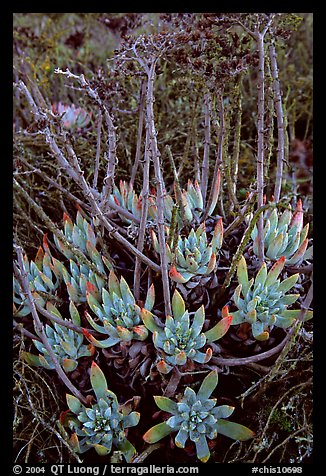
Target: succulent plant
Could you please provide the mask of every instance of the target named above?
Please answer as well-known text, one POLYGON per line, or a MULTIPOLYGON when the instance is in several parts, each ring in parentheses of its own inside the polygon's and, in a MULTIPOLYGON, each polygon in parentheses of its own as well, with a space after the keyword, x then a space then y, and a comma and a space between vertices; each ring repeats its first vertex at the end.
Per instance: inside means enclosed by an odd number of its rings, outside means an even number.
POLYGON ((242 425, 226 420, 234 411, 234 407, 227 405, 216 406, 216 398, 209 398, 217 385, 218 379, 218 375, 216 371, 211 371, 204 379, 197 393, 190 387, 186 388, 182 397, 177 402, 169 398, 162 396, 153 396, 158 407, 165 412, 170 413, 172 416, 165 421, 156 425, 150 429, 143 435, 143 439, 148 443, 152 444, 160 440, 164 437, 174 432, 178 432, 174 440, 177 447, 184 448, 188 439, 195 443, 197 456, 200 461, 207 462, 210 456, 210 451, 208 446, 207 439, 212 440, 216 438, 219 433, 235 440, 239 440, 243 441, 251 438, 255 435, 250 429, 242 425))
MULTIPOLYGON (((193 182, 189 179, 187 183, 187 188, 181 192, 180 202, 180 206, 177 213, 177 222, 180 229, 182 229, 185 225, 201 223, 204 211, 204 206, 202 194, 199 184, 197 180, 193 182), (182 205, 183 210, 179 210, 182 205)), ((177 205, 179 205, 177 200, 172 198, 169 194, 165 194, 164 199, 164 215, 167 225, 170 225, 172 220, 173 208, 177 205)), ((208 217, 212 214, 215 208, 219 194, 220 182, 220 170, 218 174, 214 189, 213 199, 210 207, 208 211, 208 217)), ((149 210, 149 214, 154 221, 157 217, 157 212, 155 192, 149 198, 150 205, 149 210)), ((175 187, 175 197, 177 197, 177 191, 175 187)))
MULTIPOLYGON (((109 198, 109 202, 114 203, 118 205, 128 211, 132 213, 136 218, 140 219, 141 215, 142 205, 142 201, 140 197, 136 194, 131 183, 127 183, 126 181, 120 180, 119 185, 119 189, 114 183, 112 192, 109 198)), ((127 218, 121 214, 119 215, 123 222, 128 223, 132 222, 127 218)))
MULTIPOLYGON (((303 212, 301 199, 299 199, 294 214, 290 205, 283 212, 280 217, 275 207, 272 211, 266 210, 264 217, 264 246, 266 257, 272 260, 278 260, 281 256, 285 256, 286 260, 285 265, 299 265, 305 259, 310 258, 312 249, 310 247, 307 251, 309 226, 308 222, 303 228, 303 212)), ((258 230, 256 224, 251 236, 254 241, 253 250, 256 255, 258 255, 258 230)))
MULTIPOLYGON (((62 366, 66 372, 70 372, 76 369, 79 358, 93 355, 94 347, 90 344, 85 346, 83 343, 84 338, 82 334, 78 333, 71 329, 61 325, 54 323, 54 328, 47 324, 45 327, 45 333, 53 351, 62 366)), ((41 366, 47 369, 54 369, 55 367, 43 343, 37 340, 33 340, 34 345, 41 354, 39 356, 26 352, 22 352, 22 358, 31 365, 37 366, 41 366)), ((81 322, 79 312, 71 300, 69 308, 71 320, 75 325, 80 326, 81 322)), ((62 319, 60 312, 51 303, 47 303, 47 310, 53 315, 62 319)))
POLYGON ((127 429, 138 424, 140 416, 139 412, 131 411, 132 407, 127 401, 124 405, 119 405, 117 397, 112 391, 108 389, 106 379, 102 371, 94 361, 91 367, 90 376, 91 384, 95 394, 97 401, 89 407, 84 406, 75 396, 68 394, 66 396, 67 403, 70 410, 76 417, 68 419, 68 423, 73 428, 74 432, 70 439, 72 446, 76 452, 83 453, 93 447, 99 455, 107 455, 115 448, 122 453, 127 463, 130 463, 136 451, 134 447, 127 439, 127 429))
POLYGON ((74 104, 68 105, 59 102, 52 105, 52 112, 60 116, 63 122, 64 127, 69 130, 79 130, 85 128, 89 123, 91 119, 91 113, 89 113, 84 109, 80 107, 76 107, 74 104))
POLYGON ((105 267, 110 270, 112 266, 109 260, 96 249, 97 238, 91 225, 82 215, 78 210, 75 225, 65 212, 63 216, 64 224, 64 234, 68 242, 80 251, 94 267, 95 271, 91 269, 88 265, 79 261, 71 250, 61 241, 54 235, 54 241, 58 249, 69 261, 70 273, 60 261, 52 257, 53 269, 63 277, 70 299, 77 303, 86 302, 86 292, 88 285, 97 290, 102 289, 105 285, 105 279, 99 275, 106 276, 106 271, 105 267), (96 269, 99 273, 95 273, 96 269))
MULTIPOLYGON (((112 266, 109 260, 99 253, 99 252, 96 248, 97 238, 92 227, 85 217, 83 217, 81 212, 78 209, 76 216, 76 223, 74 224, 69 216, 65 213, 63 214, 64 228, 64 234, 68 242, 83 253, 95 266, 100 273, 105 274, 104 264, 108 269, 112 269, 112 266)), ((70 250, 54 235, 54 241, 59 251, 68 259, 72 259, 76 261, 76 258, 72 251, 70 250)), ((103 283, 101 280, 101 286, 103 283)))
MULTIPOLYGON (((292 310, 286 308, 295 302, 301 296, 298 294, 286 294, 295 284, 298 280, 299 274, 295 274, 281 281, 278 277, 283 269, 286 261, 285 255, 278 259, 268 272, 266 263, 264 262, 255 277, 248 280, 247 264, 243 255, 238 263, 237 274, 239 284, 235 290, 233 300, 238 310, 229 314, 232 316, 232 326, 246 322, 251 324, 252 333, 254 338, 258 340, 265 340, 269 338, 270 329, 274 326, 282 328, 288 328, 299 316, 302 310, 298 309, 292 310)), ((307 310, 303 320, 307 320, 312 318, 312 311, 307 310)))
MULTIPOLYGON (((88 290, 86 294, 88 303, 91 309, 97 316, 98 322, 95 321, 87 311, 85 315, 92 327, 98 332, 109 336, 106 340, 100 341, 96 339, 85 329, 84 333, 88 340, 96 346, 104 348, 110 347, 122 341, 129 342, 132 340, 145 340, 148 334, 148 332, 141 319, 141 308, 136 304, 135 299, 127 283, 122 276, 120 280, 111 269, 109 276, 108 289, 102 288, 102 299, 98 299, 88 290)), ((149 288, 144 306, 146 310, 150 311, 154 305, 155 293, 153 283, 149 288)))
MULTIPOLYGON (((51 257, 48 252, 39 247, 38 251, 35 258, 35 262, 31 261, 29 262, 26 254, 24 257, 24 267, 29 285, 34 297, 41 306, 44 306, 46 301, 46 295, 53 296, 60 283, 61 279, 60 274, 52 267, 51 257)), ((20 285, 15 276, 13 278, 13 293, 14 315, 18 317, 22 317, 29 314, 31 311, 25 294, 22 290, 20 285)))
POLYGON ((185 304, 183 298, 176 289, 172 298, 172 307, 173 317, 168 315, 166 319, 165 323, 162 327, 155 322, 154 316, 147 308, 142 308, 141 313, 142 318, 145 325, 153 334, 153 342, 160 356, 157 366, 158 370, 162 373, 167 374, 176 366, 183 366, 189 360, 200 363, 207 363, 212 356, 212 350, 209 346, 205 352, 200 351, 205 345, 214 342, 222 337, 226 333, 230 326, 232 318, 228 314, 228 307, 224 308, 221 320, 212 328, 206 332, 202 332, 205 318, 205 312, 203 304, 195 313, 191 323, 189 312, 185 310, 185 304))
MULTIPOLYGON (((184 210, 177 209, 177 222, 180 229, 187 225, 192 223, 197 224, 201 222, 204 210, 204 205, 201 190, 197 180, 194 181, 188 180, 186 189, 181 192, 180 205, 184 210)), ((142 198, 135 193, 132 184, 125 182, 127 181, 120 180, 118 188, 114 183, 112 193, 109 198, 110 202, 118 205, 133 214, 136 218, 140 219, 142 207, 142 198)), ((173 210, 178 204, 176 199, 172 198, 171 194, 165 193, 163 200, 163 208, 165 223, 168 227, 172 220, 173 210)), ((148 221, 156 222, 157 218, 156 192, 153 187, 148 198, 148 221)), ((212 214, 216 205, 218 197, 220 185, 220 171, 215 184, 212 203, 208 211, 208 215, 212 214)), ((118 213, 123 222, 127 223, 131 223, 129 219, 118 213)), ((178 192, 175 190, 175 198, 178 192)))
MULTIPOLYGON (((179 235, 173 250, 167 243, 166 248, 167 258, 170 265, 169 275, 172 280, 178 283, 187 283, 192 280, 189 286, 193 287, 199 284, 199 280, 193 280, 192 278, 207 276, 214 270, 216 263, 216 256, 222 245, 223 233, 223 225, 221 217, 216 224, 211 242, 208 245, 205 223, 203 223, 195 230, 192 228, 188 236, 183 238, 179 235)), ((160 250, 158 241, 155 233, 152 229, 152 239, 155 250, 159 253, 160 250)))

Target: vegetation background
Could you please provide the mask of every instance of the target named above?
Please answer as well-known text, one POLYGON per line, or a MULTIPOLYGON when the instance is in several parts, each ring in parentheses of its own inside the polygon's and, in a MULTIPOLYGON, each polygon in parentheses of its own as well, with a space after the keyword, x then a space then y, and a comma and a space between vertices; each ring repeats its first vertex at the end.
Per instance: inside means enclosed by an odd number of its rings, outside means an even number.
MULTIPOLYGON (((74 104, 91 114, 87 127, 68 131, 69 137, 83 169, 85 179, 91 183, 103 183, 106 170, 107 126, 98 106, 85 92, 78 82, 56 73, 57 69, 84 76, 111 114, 116 130, 116 149, 115 182, 133 179, 134 188, 139 195, 142 187, 142 160, 138 159, 144 151, 144 132, 139 129, 143 82, 140 68, 133 63, 113 60, 129 46, 132 38, 150 37, 159 44, 163 35, 171 35, 175 42, 158 63, 154 88, 154 111, 158 145, 161 152, 161 166, 167 191, 173 193, 174 172, 167 150, 172 150, 181 185, 185 189, 188 178, 198 177, 202 157, 207 153, 210 160, 209 186, 211 186, 215 159, 218 154, 222 97, 225 119, 225 130, 221 185, 216 215, 223 217, 225 228, 234 221, 250 192, 256 189, 258 48, 250 35, 232 24, 233 14, 103 13, 15 13, 13 19, 13 75, 16 86, 22 80, 39 103, 50 109, 54 103, 74 104), (234 156, 238 158, 237 182, 234 196, 229 181, 234 156)), ((312 323, 304 324, 279 360, 272 359, 246 368, 234 367, 220 374, 219 380, 225 402, 236 403, 235 420, 254 429, 258 437, 252 442, 220 441, 212 451, 211 462, 234 462, 301 463, 312 462, 313 436, 312 413, 312 323)), ((286 125, 282 196, 292 203, 302 198, 305 222, 310 224, 309 239, 313 232, 312 170, 313 150, 313 13, 282 14, 274 32, 286 125)), ((17 326, 14 332, 14 463, 76 462, 76 455, 68 448, 66 437, 56 425, 60 414, 66 407, 64 386, 45 370, 28 365, 19 357, 23 349, 31 349, 30 340, 17 326)), ((28 100, 20 88, 15 87, 13 104, 14 176, 18 183, 56 225, 61 226, 63 212, 74 218, 77 210, 72 196, 84 202, 83 193, 56 164, 44 136, 40 119, 32 115, 28 100)), ((49 233, 48 226, 23 195, 15 190, 13 202, 14 239, 33 260, 45 234, 49 233)), ((274 192, 277 167, 277 124, 272 92, 271 67, 268 60, 266 65, 265 170, 265 194, 269 202, 274 192)), ((149 455, 145 462, 188 463, 195 460, 195 454, 166 445, 149 455)), ((132 287, 134 272, 130 255, 108 244, 108 253, 132 287)), ((246 226, 244 221, 228 240, 221 265, 226 265, 237 248, 246 226)), ((249 26, 262 14, 240 14, 249 26)), ((307 293, 310 276, 308 271, 302 275, 302 290, 307 293)), ((115 391, 125 392, 124 383, 115 384, 115 391)), ((127 239, 134 240, 133 229, 128 227, 127 239)), ((282 338, 276 333, 274 345, 282 338)), ((151 171, 151 185, 156 184, 151 171)))

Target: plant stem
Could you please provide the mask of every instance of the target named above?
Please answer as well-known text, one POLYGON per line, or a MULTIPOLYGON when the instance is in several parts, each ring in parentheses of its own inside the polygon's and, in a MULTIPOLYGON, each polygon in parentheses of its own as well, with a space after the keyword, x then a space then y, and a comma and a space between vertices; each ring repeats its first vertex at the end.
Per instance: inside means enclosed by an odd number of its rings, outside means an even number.
MULTIPOLYGON (((220 184, 220 167, 223 162, 223 146, 225 131, 224 116, 224 112, 223 95, 219 94, 219 116, 220 126, 218 138, 217 156, 216 157, 214 169, 209 197, 203 214, 202 220, 204 221, 213 210, 215 207, 217 202, 220 184)), ((205 205, 205 201, 203 196, 204 207, 205 205)))
POLYGON ((160 154, 157 143, 153 108, 154 98, 154 88, 155 68, 157 59, 152 59, 150 66, 147 70, 146 116, 149 133, 149 142, 151 150, 151 155, 154 165, 154 170, 156 182, 157 198, 157 223, 158 237, 160 249, 160 265, 162 277, 163 292, 166 315, 172 315, 168 272, 168 262, 166 252, 166 245, 164 225, 164 196, 165 190, 160 163, 160 154))
MULTIPOLYGON (((145 155, 143 171, 143 177, 142 200, 142 207, 141 216, 138 239, 137 245, 137 249, 141 252, 143 251, 146 228, 148 209, 149 183, 150 156, 149 139, 149 132, 147 128, 146 132, 145 155)), ((134 286, 134 295, 136 300, 138 300, 140 295, 141 261, 138 256, 136 259, 135 263, 134 286)))
POLYGON ((137 140, 135 158, 131 173, 130 184, 133 186, 138 167, 140 159, 141 153, 141 141, 143 132, 144 114, 144 103, 146 92, 146 82, 142 80, 141 86, 139 104, 139 116, 138 127, 137 140))
POLYGON ((178 174, 176 170, 175 164, 171 150, 169 145, 166 145, 165 147, 171 166, 174 177, 175 183, 175 192, 176 198, 179 208, 182 221, 182 223, 186 223, 185 213, 184 209, 184 205, 182 201, 182 191, 180 185, 178 174))
MULTIPOLYGON (((238 174, 238 167, 240 151, 241 130, 242 120, 242 110, 241 89, 242 75, 239 75, 238 79, 235 86, 234 96, 235 106, 235 123, 234 127, 233 148, 232 158, 231 165, 231 176, 233 187, 233 194, 236 199, 237 180, 238 174)), ((237 202, 234 204, 237 205, 237 202)))
POLYGON ((93 189, 97 189, 98 178, 99 166, 100 157, 101 143, 101 138, 102 118, 102 114, 100 109, 99 115, 97 121, 97 138, 96 153, 94 169, 93 184, 93 189))
POLYGON ((278 71, 277 58, 275 46, 274 42, 271 43, 269 50, 271 66, 271 70, 273 81, 274 97, 276 114, 277 118, 278 136, 277 159, 277 165, 275 185, 274 192, 274 198, 275 202, 278 202, 280 198, 282 182, 283 172, 283 165, 285 157, 285 131, 284 116, 282 104, 282 97, 278 71))
MULTIPOLYGON (((265 75, 264 71, 265 65, 264 36, 262 33, 257 33, 256 38, 259 55, 258 84, 257 83, 258 95, 258 121, 257 126, 258 132, 257 169, 257 206, 259 210, 264 204, 264 143, 265 145, 264 136, 264 124, 265 102, 265 94, 264 87, 265 75)), ((258 234, 257 241, 258 257, 261 264, 264 262, 264 248, 263 225, 263 215, 260 213, 257 224, 258 234)))
POLYGON ((260 354, 253 355, 248 357, 237 358, 231 357, 227 358, 217 357, 212 357, 209 363, 218 364, 216 365, 235 366, 247 365, 250 363, 257 362, 268 358, 274 355, 282 350, 290 338, 292 334, 289 332, 281 342, 276 346, 260 354))
POLYGON ((209 170, 209 155, 211 139, 211 97, 209 92, 204 93, 204 148, 202 165, 201 172, 201 189, 203 200, 204 205, 206 201, 206 196, 208 184, 209 170))

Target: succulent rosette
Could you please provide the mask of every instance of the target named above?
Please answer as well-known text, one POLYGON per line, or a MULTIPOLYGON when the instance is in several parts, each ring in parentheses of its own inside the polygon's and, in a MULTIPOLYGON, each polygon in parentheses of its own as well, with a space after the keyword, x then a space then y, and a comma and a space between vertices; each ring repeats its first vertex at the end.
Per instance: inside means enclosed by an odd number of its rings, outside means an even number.
MULTIPOLYGON (((301 198, 299 201, 293 214, 290 204, 280 215, 275 207, 272 211, 266 210, 264 217, 264 228, 263 232, 264 238, 264 247, 266 257, 272 260, 277 260, 282 256, 286 257, 285 265, 300 265, 304 259, 312 259, 312 247, 307 249, 308 243, 309 222, 303 228, 303 211, 301 198)), ((253 230, 251 236, 254 241, 253 250, 258 257, 258 230, 256 224, 253 230)))
POLYGON ((156 425, 147 431, 143 437, 146 442, 151 444, 156 442, 168 435, 175 432, 177 433, 174 440, 177 447, 184 448, 188 439, 195 444, 198 459, 203 462, 207 462, 210 456, 210 452, 207 440, 213 440, 220 434, 227 436, 235 440, 239 440, 243 441, 251 438, 255 435, 250 429, 242 425, 226 420, 234 411, 234 407, 227 405, 216 406, 216 398, 210 398, 218 382, 218 375, 216 371, 211 371, 204 379, 197 393, 191 387, 186 387, 184 393, 178 401, 162 396, 155 396, 154 398, 157 405, 160 409, 172 415, 165 421, 156 425))
MULTIPOLYGON (((302 312, 300 309, 287 309, 287 307, 295 303, 300 296, 299 294, 286 294, 296 283, 299 277, 298 273, 288 277, 282 281, 278 278, 285 265, 286 260, 285 255, 278 259, 268 271, 265 261, 254 278, 248 279, 247 265, 244 257, 242 256, 238 264, 237 270, 238 284, 233 296, 233 300, 238 310, 229 314, 232 316, 232 326, 246 322, 251 324, 252 333, 254 338, 258 340, 265 340, 269 338, 270 331, 273 326, 284 328, 288 328, 302 312)), ((305 311, 303 319, 307 320, 312 318, 312 311, 305 311)))
POLYGON ((119 405, 116 395, 112 391, 108 389, 106 379, 102 371, 94 361, 91 368, 90 377, 92 388, 96 396, 97 401, 89 407, 84 406, 79 399, 72 395, 68 394, 66 396, 68 406, 70 410, 76 417, 66 419, 69 425, 74 431, 70 439, 71 444, 74 450, 78 453, 83 453, 93 447, 97 453, 102 456, 109 454, 114 448, 122 453, 127 463, 130 463, 132 458, 136 452, 134 447, 127 438, 127 429, 137 425, 140 417, 139 413, 131 410, 131 406, 127 402, 123 405, 119 405))
MULTIPOLYGON (((84 338, 83 334, 77 332, 70 328, 54 323, 53 327, 47 324, 45 326, 45 334, 54 354, 66 372, 71 372, 77 368, 79 358, 93 355, 95 349, 92 344, 87 345, 83 344, 84 338)), ((21 355, 24 360, 31 365, 43 367, 47 369, 55 369, 54 364, 43 342, 34 339, 33 342, 35 346, 40 353, 38 356, 28 352, 22 352, 21 355)), ((81 323, 79 312, 71 300, 69 307, 71 322, 79 327, 81 323)), ((47 310, 54 316, 63 319, 59 311, 51 303, 47 303, 47 310)))
POLYGON ((204 333, 202 330, 205 319, 205 312, 203 304, 195 313, 191 321, 189 312, 185 308, 185 304, 183 298, 176 289, 172 298, 172 307, 173 317, 168 315, 163 326, 158 324, 154 316, 149 310, 142 308, 141 313, 142 319, 145 325, 153 334, 153 342, 159 354, 159 360, 157 364, 159 371, 166 374, 170 372, 174 366, 180 366, 185 365, 188 359, 200 363, 206 363, 212 358, 212 349, 208 347, 205 352, 201 351, 205 345, 214 342, 224 336, 230 326, 232 318, 228 314, 228 309, 224 308, 221 320, 212 328, 204 333))
MULTIPOLYGON (((214 270, 216 263, 216 256, 222 245, 223 235, 223 228, 222 217, 217 222, 215 226, 211 242, 209 243, 207 236, 205 223, 203 223, 195 230, 192 228, 188 236, 183 237, 178 235, 176 246, 172 250, 170 245, 166 243, 166 252, 168 261, 170 266, 169 273, 170 278, 174 281, 182 284, 186 283, 191 287, 198 285, 200 281, 195 278, 201 278, 209 275, 214 270)), ((160 251, 158 240, 154 231, 151 231, 153 245, 156 252, 159 253, 160 251)), ((168 234, 171 232, 167 229, 168 234)))
MULTIPOLYGON (((142 321, 141 314, 141 308, 137 305, 134 297, 127 283, 123 277, 119 280, 115 273, 111 270, 109 274, 108 289, 104 288, 102 290, 101 296, 94 295, 91 290, 86 293, 88 305, 97 317, 97 322, 88 312, 84 313, 88 321, 96 331, 109 337, 101 341, 96 339, 84 328, 84 334, 91 343, 98 347, 106 348, 114 345, 121 341, 128 342, 132 340, 145 340, 148 335, 148 331, 142 321)), ((153 283, 148 290, 144 307, 146 310, 150 311, 154 305, 155 295, 153 283)))

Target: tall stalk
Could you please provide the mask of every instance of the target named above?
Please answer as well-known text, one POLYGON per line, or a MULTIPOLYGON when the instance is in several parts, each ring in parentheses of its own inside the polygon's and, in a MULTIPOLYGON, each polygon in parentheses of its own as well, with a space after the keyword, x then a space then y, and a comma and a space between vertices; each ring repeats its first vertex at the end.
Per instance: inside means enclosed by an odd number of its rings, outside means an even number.
POLYGON ((138 123, 137 142, 136 147, 135 160, 132 168, 130 181, 130 185, 133 185, 137 171, 140 159, 141 153, 141 144, 143 131, 144 115, 144 102, 146 91, 146 82, 142 81, 140 90, 139 109, 139 119, 138 123))
POLYGON ((202 165, 201 172, 201 190, 203 199, 203 203, 205 203, 208 183, 209 171, 209 155, 211 139, 211 97, 209 93, 210 92, 206 92, 204 96, 204 148, 202 165))
MULTIPOLYGON (((139 230, 138 240, 137 245, 137 249, 141 252, 143 251, 146 228, 148 209, 149 183, 150 156, 149 139, 149 133, 147 128, 146 132, 145 153, 143 172, 143 177, 142 200, 142 209, 139 230)), ((134 285, 134 295, 136 300, 138 300, 140 296, 140 287, 141 269, 141 265, 142 261, 137 256, 135 262, 134 285)))
MULTIPOLYGON (((264 127, 265 105, 265 36, 273 21, 275 14, 271 14, 264 28, 260 32, 260 21, 258 18, 254 31, 253 31, 248 28, 239 20, 238 22, 256 42, 259 58, 257 79, 258 101, 257 139, 257 157, 256 164, 257 186, 257 203, 258 211, 264 204, 264 154, 265 144, 264 127)), ((264 260, 264 247, 263 224, 263 215, 260 214, 257 222, 258 236, 257 235, 258 259, 261 264, 264 260)))
MULTIPOLYGON (((237 188, 238 168, 240 152, 241 129, 242 121, 242 108, 241 87, 242 77, 243 76, 239 75, 236 83, 234 93, 235 119, 233 141, 233 147, 231 165, 231 176, 233 196, 235 197, 236 201, 234 204, 237 205, 236 193, 237 188)), ((231 211, 233 208, 233 203, 231 205, 231 211)))
POLYGON ((171 307, 167 257, 166 252, 166 245, 164 225, 164 198, 165 190, 160 162, 160 154, 157 143, 153 108, 154 98, 154 90, 155 68, 157 59, 153 59, 149 67, 146 68, 147 76, 146 109, 146 113, 147 125, 149 133, 149 141, 154 168, 156 182, 157 200, 157 224, 158 238, 160 249, 160 263, 162 276, 163 292, 166 315, 172 315, 172 311, 171 307))
MULTIPOLYGON (((213 211, 216 205, 218 196, 218 192, 220 187, 220 167, 223 162, 223 146, 225 134, 224 106, 223 101, 223 96, 221 92, 218 98, 219 116, 219 126, 218 141, 217 152, 210 191, 202 219, 204 221, 213 211)), ((205 205, 204 198, 203 200, 205 205)))
POLYGON ((269 52, 271 65, 271 72, 273 80, 273 85, 275 106, 277 121, 278 136, 277 157, 277 165, 275 185, 274 192, 274 198, 275 202, 278 202, 280 198, 282 184, 283 170, 283 166, 285 158, 285 128, 284 115, 282 103, 282 97, 280 84, 278 70, 277 58, 275 46, 274 42, 272 42, 269 48, 269 52))
MULTIPOLYGON (((265 143, 264 130, 265 96, 265 89, 264 85, 265 77, 265 61, 264 40, 264 36, 261 34, 257 34, 257 43, 259 55, 258 84, 257 83, 258 95, 258 121, 257 125, 258 133, 257 166, 256 170, 257 176, 257 204, 259 210, 264 204, 264 147, 265 143)), ((264 248, 263 225, 263 215, 260 213, 257 224, 258 232, 258 257, 261 264, 264 260, 264 248)))

